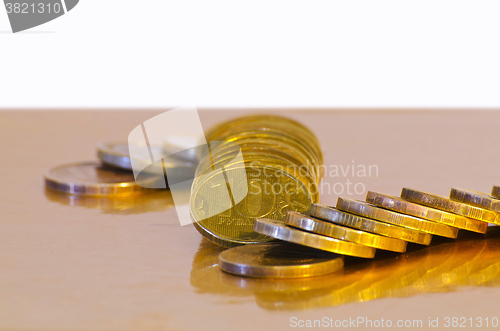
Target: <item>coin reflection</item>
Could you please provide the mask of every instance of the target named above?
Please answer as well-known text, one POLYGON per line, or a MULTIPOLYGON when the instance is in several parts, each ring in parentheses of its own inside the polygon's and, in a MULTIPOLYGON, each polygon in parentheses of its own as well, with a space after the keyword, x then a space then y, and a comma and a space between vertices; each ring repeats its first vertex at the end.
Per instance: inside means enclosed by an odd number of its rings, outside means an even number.
POLYGON ((218 266, 218 256, 225 248, 214 244, 203 238, 192 262, 192 268, 190 276, 190 284, 200 293, 206 293, 219 294, 232 297, 237 296, 251 296, 253 291, 228 284, 220 279, 220 274, 223 273, 218 266))
POLYGON ((101 210, 105 213, 122 214, 137 214, 162 211, 174 206, 172 197, 169 190, 153 190, 146 194, 137 195, 132 197, 98 197, 78 196, 59 193, 47 188, 45 188, 45 197, 50 201, 56 202, 65 205, 76 207, 82 207, 92 209, 97 209, 101 210))
MULTIPOLYGON (((300 279, 283 279, 269 280, 235 276, 223 273, 217 266, 217 255, 222 249, 211 248, 212 266, 210 282, 210 292, 219 294, 236 293, 234 289, 239 289, 245 293, 253 293, 259 307, 270 310, 295 310, 334 306, 383 298, 400 297, 408 297, 422 293, 455 291, 466 286, 500 286, 500 227, 491 225, 485 235, 464 232, 455 240, 437 237, 429 247, 410 245, 406 254, 386 252, 378 252, 374 260, 368 261, 352 258, 346 258, 344 270, 330 275, 300 279)), ((201 264, 193 262, 192 281, 193 286, 193 275, 201 264)), ((206 254, 201 252, 201 245, 197 256, 202 256, 206 254)), ((208 288, 206 283, 203 287, 208 288)))

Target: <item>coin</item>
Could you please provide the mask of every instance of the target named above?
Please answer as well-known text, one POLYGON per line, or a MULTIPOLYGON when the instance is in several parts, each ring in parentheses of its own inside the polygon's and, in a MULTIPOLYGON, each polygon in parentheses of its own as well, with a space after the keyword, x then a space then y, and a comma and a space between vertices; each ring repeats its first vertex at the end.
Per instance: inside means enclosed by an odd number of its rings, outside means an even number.
POLYGON ((381 236, 367 232, 353 229, 320 220, 311 216, 295 212, 288 212, 285 220, 285 224, 291 226, 307 231, 326 236, 342 240, 353 242, 375 248, 380 249, 403 253, 406 249, 407 244, 406 241, 381 236))
POLYGON ((367 194, 366 201, 380 207, 408 215, 421 218, 455 227, 466 230, 481 233, 485 233, 487 229, 488 223, 477 220, 471 219, 465 217, 440 210, 415 203, 410 202, 401 198, 369 191, 367 194))
POLYGON ((215 170, 210 174, 201 178, 196 186, 192 188, 190 203, 191 217, 200 233, 213 242, 226 247, 237 245, 269 241, 271 238, 254 231, 254 219, 261 217, 283 220, 287 211, 308 211, 312 202, 312 197, 306 186, 297 178, 270 165, 263 165, 248 167, 240 165, 215 170))
POLYGON ((313 167, 310 159, 300 150, 294 146, 286 143, 285 142, 272 139, 265 139, 248 138, 236 140, 238 142, 232 141, 224 142, 215 149, 212 148, 212 159, 206 158, 200 165, 201 168, 205 168, 220 159, 230 155, 236 155, 242 152, 244 156, 251 153, 259 153, 263 155, 272 154, 288 160, 294 164, 296 168, 309 173, 314 178, 316 183, 319 183, 319 173, 317 173, 315 167, 313 167))
POLYGON ((429 245, 433 236, 427 233, 382 222, 341 211, 333 207, 317 204, 312 204, 310 211, 311 216, 324 220, 349 227, 369 232, 388 237, 403 240, 409 242, 425 245, 429 245))
POLYGON ((285 136, 281 134, 277 134, 270 132, 266 132, 252 131, 250 132, 246 132, 240 133, 236 136, 232 137, 230 141, 239 145, 243 142, 252 141, 259 141, 276 146, 275 149, 280 147, 275 145, 285 144, 296 150, 299 153, 306 156, 306 165, 309 166, 321 164, 314 153, 295 137, 285 136))
POLYGON ((212 158, 207 158, 201 162, 198 169, 202 169, 215 168, 217 163, 221 160, 232 161, 240 152, 245 160, 249 159, 251 156, 266 157, 275 157, 290 162, 289 168, 293 169, 297 172, 300 172, 306 176, 310 176, 313 181, 317 184, 319 181, 314 170, 311 168, 305 165, 307 161, 302 159, 290 150, 287 150, 285 145, 268 146, 264 143, 260 144, 256 142, 252 144, 237 145, 232 143, 233 146, 229 148, 219 148, 212 152, 212 158))
POLYGON ((285 242, 274 242, 272 243, 264 243, 235 247, 221 252, 219 256, 219 267, 226 272, 242 276, 261 278, 296 278, 318 276, 335 272, 343 268, 343 256, 285 242))
POLYGON ((500 225, 500 199, 484 193, 474 191, 459 189, 452 188, 450 194, 450 199, 456 201, 467 204, 484 209, 492 211, 497 213, 495 221, 489 221, 492 223, 500 225))
POLYGON ((274 132, 285 135, 289 135, 297 137, 301 141, 317 155, 321 163, 323 162, 323 158, 318 140, 311 131, 307 129, 300 124, 297 127, 296 122, 284 117, 261 115, 255 115, 252 120, 248 117, 243 117, 225 122, 212 129, 207 132, 206 137, 207 141, 225 140, 232 135, 236 135, 242 132, 254 130, 265 132, 274 132))
POLYGON ((456 214, 481 221, 488 222, 496 222, 496 215, 494 212, 459 202, 453 201, 446 197, 425 192, 404 188, 402 188, 401 197, 406 200, 430 207, 456 214))
POLYGON ((195 132, 188 133, 190 132, 180 135, 181 134, 172 135, 166 135, 163 139, 163 144, 162 148, 166 155, 174 154, 176 158, 190 162, 197 163, 197 159, 196 154, 197 150, 196 146, 203 144, 204 137, 199 137, 195 132))
POLYGON ((312 132, 299 123, 289 119, 276 116, 258 115, 243 117, 224 122, 210 129, 205 135, 208 142, 208 148, 197 150, 197 157, 200 162, 196 170, 191 192, 190 206, 191 216, 197 230, 207 239, 225 247, 251 243, 265 242, 272 239, 254 231, 254 219, 259 218, 268 218, 283 221, 287 211, 307 212, 311 203, 319 201, 319 184, 323 169, 320 165, 322 158, 319 142, 312 132))
POLYGON ((497 198, 500 198, 500 186, 496 185, 494 185, 492 189, 491 195, 497 198))
POLYGON ((281 222, 269 219, 258 218, 256 219, 254 228, 256 232, 281 240, 339 254, 348 255, 366 258, 373 258, 377 249, 351 242, 336 239, 320 235, 307 232, 286 226, 281 222))
POLYGON ((380 208, 365 202, 345 199, 339 197, 337 203, 337 208, 341 210, 361 216, 370 218, 384 222, 393 224, 436 235, 451 238, 456 238, 458 234, 458 228, 435 222, 403 214, 380 208))
POLYGON ((91 161, 86 162, 70 164, 58 166, 48 170, 45 175, 45 183, 48 188, 61 192, 69 194, 85 196, 124 196, 131 195, 151 190, 140 186, 139 184, 147 185, 160 179, 156 176, 152 175, 142 175, 138 185, 132 172, 120 170, 103 165, 101 162, 91 161))
MULTIPOLYGON (((197 164, 194 162, 183 160, 172 156, 166 155, 161 147, 151 146, 148 148, 136 148, 134 153, 144 153, 135 156, 134 161, 144 172, 163 175, 164 173, 164 167, 169 169, 167 173, 171 182, 179 182, 193 178, 197 164), (151 155, 162 155, 164 154, 163 162, 157 161, 152 162, 151 155)), ((100 160, 107 165, 127 170, 132 170, 132 164, 129 152, 129 144, 125 142, 107 142, 98 144, 97 155, 100 160)))
POLYGON ((319 202, 319 190, 317 185, 313 179, 309 174, 302 171, 289 161, 273 155, 262 155, 258 154, 244 154, 244 161, 240 160, 235 160, 232 155, 227 158, 215 161, 212 166, 208 166, 200 172, 196 174, 196 177, 193 183, 193 187, 198 186, 200 182, 208 176, 211 176, 218 172, 225 171, 231 168, 237 167, 246 171, 246 169, 255 169, 251 174, 252 177, 258 176, 266 178, 271 177, 278 177, 275 179, 271 180, 274 188, 274 192, 282 193, 287 191, 290 184, 286 181, 282 183, 279 180, 280 177, 289 176, 301 183, 308 191, 311 196, 312 202, 319 202))

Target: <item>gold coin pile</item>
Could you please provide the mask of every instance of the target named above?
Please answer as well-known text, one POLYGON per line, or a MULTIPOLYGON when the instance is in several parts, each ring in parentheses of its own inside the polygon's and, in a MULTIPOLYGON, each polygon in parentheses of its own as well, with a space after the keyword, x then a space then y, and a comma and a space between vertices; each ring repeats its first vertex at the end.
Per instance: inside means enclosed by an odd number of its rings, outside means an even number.
POLYGON ((296 121, 278 116, 258 115, 244 117, 225 122, 209 130, 206 134, 206 140, 209 144, 208 150, 199 152, 199 161, 191 191, 190 202, 190 212, 196 229, 206 238, 212 242, 225 247, 266 242, 272 240, 270 236, 254 231, 254 221, 258 218, 266 218, 283 222, 288 211, 307 212, 312 204, 319 201, 318 185, 322 175, 323 158, 318 140, 310 130, 296 121))

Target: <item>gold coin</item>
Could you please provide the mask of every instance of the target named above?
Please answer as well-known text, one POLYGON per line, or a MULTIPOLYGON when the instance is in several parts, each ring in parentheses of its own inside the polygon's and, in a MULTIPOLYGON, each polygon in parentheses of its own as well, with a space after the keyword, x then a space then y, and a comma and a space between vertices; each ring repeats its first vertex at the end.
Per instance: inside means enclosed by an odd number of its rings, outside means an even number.
POLYGON ((293 212, 288 212, 285 220, 285 224, 296 228, 322 235, 338 239, 353 242, 375 248, 380 249, 403 253, 406 249, 407 243, 402 240, 380 236, 375 234, 346 227, 323 221, 301 213, 293 212))
POLYGON ((440 210, 404 200, 404 199, 374 192, 369 191, 366 198, 366 201, 377 206, 394 211, 405 214, 429 220, 466 230, 481 233, 485 233, 487 229, 488 223, 477 220, 471 219, 465 217, 440 210))
MULTIPOLYGON (((318 164, 322 164, 322 162, 318 155, 308 143, 303 141, 298 137, 291 134, 288 134, 278 130, 269 130, 265 128, 261 130, 253 129, 255 130, 247 130, 245 131, 241 130, 235 131, 233 135, 228 135, 219 138, 219 141, 237 142, 238 137, 247 136, 258 136, 263 141, 267 141, 273 138, 277 140, 284 141, 291 141, 295 145, 300 146, 299 150, 306 150, 308 155, 312 156, 307 163, 311 165, 317 166, 318 164)), ((213 144, 214 146, 213 140, 211 143, 212 153, 212 157, 218 153, 212 149, 213 144)), ((323 170, 322 168, 317 170, 323 170)), ((214 145, 217 147, 217 144, 214 145)))
MULTIPOLYGON (((319 190, 316 184, 310 175, 301 171, 290 162, 281 158, 269 155, 267 156, 256 154, 249 155, 247 154, 244 161, 238 160, 236 161, 231 157, 221 160, 216 161, 212 167, 208 167, 202 170, 196 177, 193 183, 193 187, 196 187, 202 179, 218 171, 224 171, 236 167, 248 169, 254 169, 258 176, 265 177, 275 177, 290 176, 302 183, 309 193, 313 202, 319 202, 319 190)), ((279 192, 286 191, 288 186, 286 187, 282 187, 279 182, 273 181, 273 185, 277 188, 272 192, 279 192)), ((251 176, 255 176, 254 171, 251 176)), ((290 185, 287 181, 285 185, 290 185)))
POLYGON ((451 238, 456 238, 458 234, 458 228, 453 227, 443 224, 403 214, 380 208, 365 202, 352 200, 348 199, 338 198, 337 205, 336 207, 341 210, 361 216, 370 218, 384 222, 393 224, 436 235, 451 238))
POLYGON ((138 184, 148 186, 158 180, 164 180, 158 176, 147 174, 141 174, 141 178, 135 179, 133 173, 103 165, 101 162, 91 161, 86 162, 62 165, 49 169, 45 175, 45 183, 47 187, 53 190, 68 194, 83 196, 95 196, 99 197, 126 196, 152 191, 151 189, 142 187, 138 184))
POLYGON ((289 227, 280 222, 270 219, 256 218, 254 228, 256 232, 281 240, 339 254, 348 255, 366 258, 373 258, 377 249, 370 247, 351 242, 336 239, 303 231, 289 227))
POLYGON ((228 242, 224 247, 229 247, 235 245, 269 241, 270 238, 254 231, 254 219, 261 217, 283 220, 287 211, 308 211, 313 198, 307 188, 301 181, 287 173, 268 165, 250 167, 238 166, 222 169, 217 169, 208 176, 204 176, 192 190, 190 202, 190 209, 192 218, 198 230, 203 229, 200 233, 213 242, 220 245, 221 241, 228 242))
POLYGON ((307 157, 309 165, 316 165, 320 164, 320 161, 314 153, 306 146, 299 140, 295 137, 287 135, 279 134, 268 132, 253 131, 251 132, 246 132, 240 133, 236 136, 231 137, 228 141, 234 142, 239 144, 241 141, 254 140, 270 142, 273 144, 280 144, 284 143, 291 146, 302 153, 307 157))
MULTIPOLYGON (((246 125, 248 127, 262 127, 263 124, 274 128, 277 126, 280 127, 286 126, 287 132, 291 130, 295 134, 299 133, 306 135, 313 145, 319 148, 319 142, 313 132, 299 122, 285 117, 269 115, 251 115, 227 121, 216 126, 209 130, 206 135, 208 141, 216 139, 228 133, 228 128, 232 128, 236 126, 246 125)), ((321 157, 321 162, 323 161, 321 157)))
POLYGON ((494 222, 489 222, 500 225, 500 199, 484 193, 474 191, 452 188, 450 194, 450 199, 456 201, 467 204, 484 209, 492 211, 496 213, 496 218, 494 222))
POLYGON ((496 215, 494 212, 462 203, 450 200, 449 198, 443 196, 432 194, 426 192, 403 188, 401 195, 403 199, 423 205, 470 218, 485 222, 496 222, 496 215))
POLYGON ((272 243, 263 243, 236 247, 221 252, 219 256, 219 267, 226 272, 242 276, 261 278, 296 278, 318 276, 335 272, 343 268, 343 256, 310 248, 309 247, 283 242, 274 242, 272 243))
MULTIPOLYGON (((241 152, 245 154, 249 152, 259 152, 265 154, 274 154, 279 155, 295 163, 299 167, 311 173, 318 184, 320 174, 317 168, 313 166, 313 161, 308 153, 307 155, 305 150, 299 148, 295 145, 289 144, 280 140, 270 139, 258 139, 254 137, 249 138, 226 141, 219 145, 216 149, 212 149, 212 156, 214 161, 227 155, 237 154, 241 152)), ((205 167, 210 163, 210 158, 205 158, 205 164, 200 166, 205 167)), ((236 137, 241 139, 241 136, 236 137)))
POLYGON ((306 162, 302 157, 291 150, 287 150, 286 146, 280 145, 275 147, 267 146, 256 142, 250 145, 243 145, 239 146, 233 143, 231 147, 218 149, 212 153, 212 158, 205 158, 200 164, 199 169, 216 168, 216 163, 221 160, 232 161, 237 155, 241 154, 244 159, 248 159, 249 157, 257 155, 259 157, 276 157, 291 162, 290 167, 293 167, 294 169, 310 176, 316 184, 319 183, 319 179, 316 177, 317 175, 313 167, 306 166, 306 162))
POLYGON ((433 236, 427 233, 386 223, 348 213, 337 209, 333 207, 316 204, 311 205, 310 213, 313 217, 338 224, 357 229, 392 238, 403 240, 409 242, 425 245, 429 245, 433 236))
POLYGON ((308 132, 282 121, 269 121, 265 120, 261 121, 245 122, 240 119, 231 122, 230 124, 226 123, 220 129, 213 133, 209 133, 207 136, 207 141, 226 140, 230 137, 247 131, 252 131, 252 130, 264 132, 274 132, 280 134, 293 136, 297 138, 313 151, 321 163, 323 163, 323 158, 319 144, 317 140, 313 139, 314 135, 310 131, 308 132))

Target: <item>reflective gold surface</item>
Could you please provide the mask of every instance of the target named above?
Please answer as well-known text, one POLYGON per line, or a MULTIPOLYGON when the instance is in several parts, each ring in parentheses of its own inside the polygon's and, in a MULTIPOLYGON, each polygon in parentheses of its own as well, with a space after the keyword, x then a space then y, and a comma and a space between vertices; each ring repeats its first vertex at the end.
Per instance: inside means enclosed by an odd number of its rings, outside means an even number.
MULTIPOLYGON (((410 243, 406 254, 379 251, 374 261, 346 259, 346 269, 341 278, 322 277, 289 282, 260 282, 224 274, 217 267, 218 253, 223 249, 208 242, 191 226, 180 226, 174 209, 166 202, 152 208, 145 207, 135 212, 116 212, 54 201, 45 194, 43 173, 54 165, 96 159, 96 147, 100 142, 126 140, 131 129, 162 111, 158 111, 52 112, 0 112, 1 187, 0 194, 0 330, 290 330, 290 317, 301 319, 346 319, 360 316, 373 319, 440 319, 441 328, 445 317, 498 317, 500 255, 498 251, 500 234, 497 227, 490 227, 486 235, 460 231, 457 240, 434 237, 430 247, 410 243)), ((379 172, 367 177, 353 176, 351 172, 335 178, 327 167, 322 183, 362 183, 367 189, 398 196, 402 186, 417 187, 446 196, 453 186, 487 193, 498 180, 499 154, 491 152, 495 142, 500 140, 500 113, 465 111, 424 112, 372 111, 286 111, 286 115, 303 123, 316 133, 322 145, 326 165, 376 165, 379 172)), ((202 111, 200 115, 204 128, 251 111, 202 111)), ((366 193, 341 192, 337 185, 337 194, 324 186, 321 204, 334 205, 339 195, 353 199, 364 199, 366 193)))

